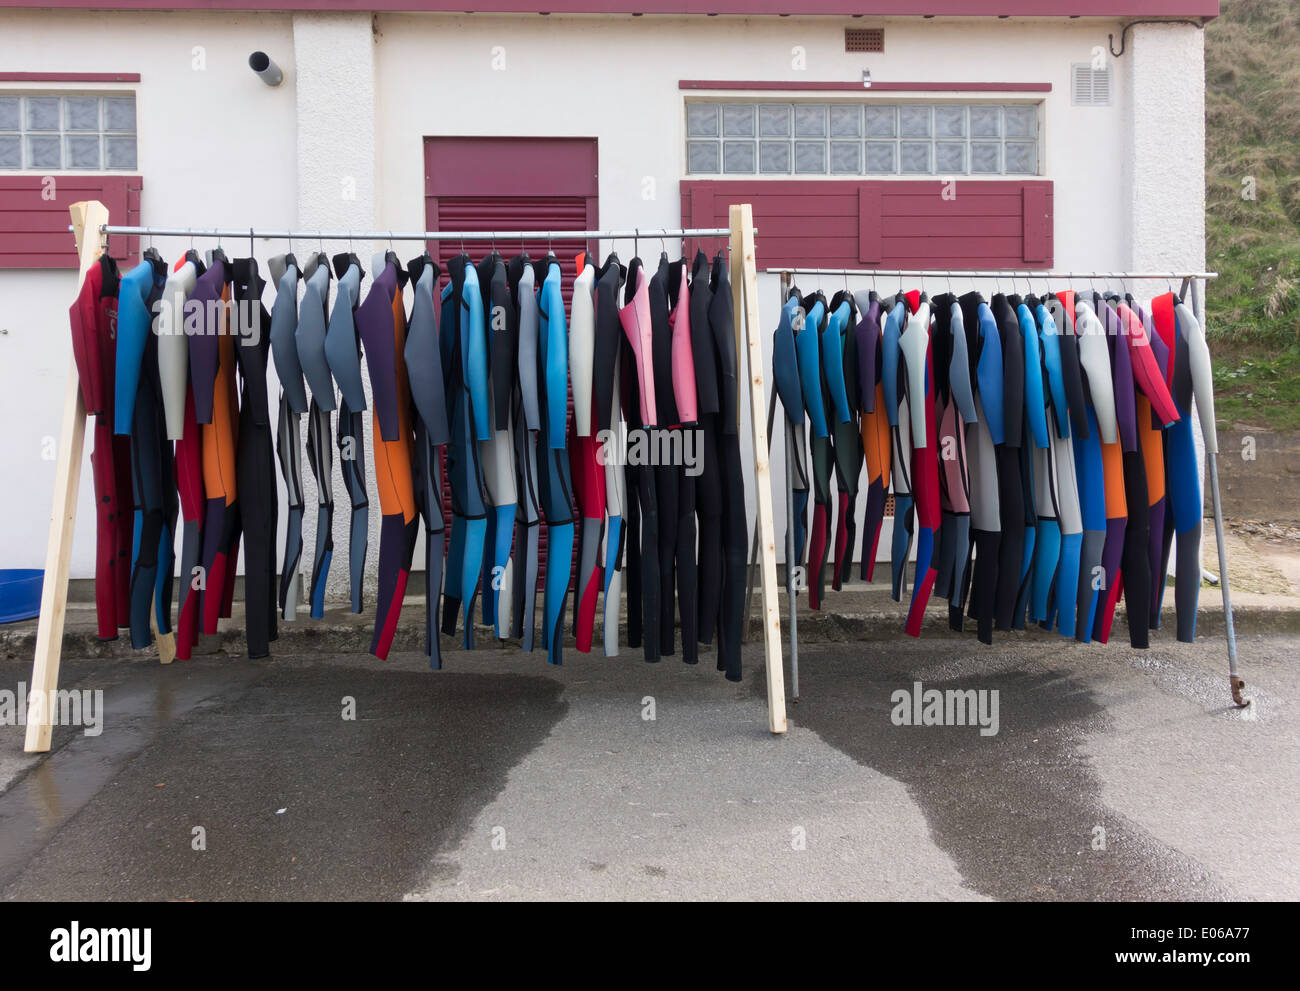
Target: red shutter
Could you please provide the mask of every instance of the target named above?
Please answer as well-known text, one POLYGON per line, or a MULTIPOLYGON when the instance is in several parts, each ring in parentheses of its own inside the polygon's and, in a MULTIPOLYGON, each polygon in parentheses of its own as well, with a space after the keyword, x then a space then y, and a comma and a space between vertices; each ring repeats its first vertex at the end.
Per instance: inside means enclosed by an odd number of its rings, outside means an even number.
POLYGON ((756 244, 758 268, 783 267, 861 268, 1050 268, 1053 262, 1053 183, 1049 181, 1001 181, 966 179, 948 185, 943 180, 857 181, 784 180, 766 181, 695 180, 682 182, 683 220, 695 226, 726 226, 730 203, 752 202, 758 235, 756 244), (698 204, 709 203, 712 217, 702 216, 698 204))
MULTIPOLYGON (((110 224, 134 226, 139 224, 142 177, 115 175, 62 175, 46 176, 30 174, 0 176, 0 268, 26 268, 76 269, 78 265, 74 236, 68 228, 70 222, 69 207, 77 201, 100 200, 108 208, 110 224)), ((110 237, 109 252, 128 266, 138 263, 138 237, 110 237)))
MULTIPOLYGON (((592 139, 426 138, 426 221, 432 231, 580 230, 597 228, 596 142, 592 139)), ((541 259, 550 249, 560 261, 566 317, 576 273, 576 256, 598 246, 578 240, 502 240, 495 242, 496 249, 508 259, 525 249, 532 258, 541 259)), ((465 250, 476 262, 492 250, 492 242, 468 242, 440 241, 429 244, 431 253, 442 263, 465 250)), ((539 541, 539 589, 544 583, 547 543, 546 523, 542 524, 539 541)), ((443 503, 446 519, 451 519, 449 480, 443 463, 443 503)), ((574 405, 570 386, 567 412, 571 419, 574 405)), ((575 538, 573 572, 577 569, 577 543, 575 538)), ((575 527, 582 525, 574 505, 575 527)))

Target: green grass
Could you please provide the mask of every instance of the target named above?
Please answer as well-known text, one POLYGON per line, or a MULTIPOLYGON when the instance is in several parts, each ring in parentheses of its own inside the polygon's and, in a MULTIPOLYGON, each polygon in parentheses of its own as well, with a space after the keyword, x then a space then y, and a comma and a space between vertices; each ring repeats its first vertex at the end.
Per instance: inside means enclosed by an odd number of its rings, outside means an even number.
POLYGON ((1210 266, 1222 276, 1208 288, 1207 330, 1215 362, 1216 410, 1221 425, 1243 424, 1280 430, 1300 430, 1300 5, 1293 0, 1223 0, 1222 14, 1206 31, 1207 125, 1207 254, 1210 266), (1245 178, 1253 176, 1254 198, 1242 197, 1245 178))

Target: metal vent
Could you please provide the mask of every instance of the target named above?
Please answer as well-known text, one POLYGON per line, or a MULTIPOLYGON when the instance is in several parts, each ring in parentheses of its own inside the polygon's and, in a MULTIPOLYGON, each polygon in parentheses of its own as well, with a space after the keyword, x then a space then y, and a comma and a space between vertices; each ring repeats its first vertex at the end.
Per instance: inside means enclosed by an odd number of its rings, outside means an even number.
POLYGON ((845 51, 854 53, 869 52, 884 52, 884 28, 845 28, 845 51))
POLYGON ((1097 69, 1090 63, 1077 63, 1072 66, 1072 104, 1076 106, 1109 106, 1111 102, 1112 80, 1111 68, 1097 69))

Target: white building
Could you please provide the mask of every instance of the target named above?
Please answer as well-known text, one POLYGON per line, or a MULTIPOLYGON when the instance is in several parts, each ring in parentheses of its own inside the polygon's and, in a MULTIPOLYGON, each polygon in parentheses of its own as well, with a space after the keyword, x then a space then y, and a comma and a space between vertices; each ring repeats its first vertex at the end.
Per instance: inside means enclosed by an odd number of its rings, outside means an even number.
MULTIPOLYGON (((1218 14, 1218 0, 810 0, 781 13, 775 0, 549 0, 490 0, 470 15, 441 0, 395 0, 358 12, 332 0, 284 0, 253 11, 245 0, 198 0, 164 7, 146 0, 65 0, 58 8, 8 0, 0 13, 0 403, 5 417, 0 456, 9 478, 0 493, 0 567, 42 567, 64 383, 70 367, 67 308, 74 294, 75 254, 65 206, 78 199, 103 198, 119 223, 275 229, 639 228, 646 256, 660 251, 656 229, 724 224, 728 202, 754 202, 760 266, 1067 269, 1099 272, 1204 268, 1204 22, 1218 14), (269 88, 248 66, 254 51, 264 52, 284 71, 281 85, 269 88), (936 209, 946 179, 956 179, 957 205, 936 209)), ((94 517, 89 467, 84 469, 72 577, 89 577, 94 567, 94 517)), ((759 283, 765 340, 776 323, 778 276, 762 275, 759 283)), ((258 258, 316 246, 257 240, 258 258)), ((171 260, 191 245, 174 237, 155 244, 171 260)), ((778 534, 783 527, 781 454, 776 446, 778 534)), ((314 512, 308 512, 305 558, 310 558, 314 512)), ((115 237, 114 256, 139 249, 115 237)), ((231 257, 248 254, 246 243, 225 245, 231 257)), ((354 246, 364 259, 385 244, 354 246)))

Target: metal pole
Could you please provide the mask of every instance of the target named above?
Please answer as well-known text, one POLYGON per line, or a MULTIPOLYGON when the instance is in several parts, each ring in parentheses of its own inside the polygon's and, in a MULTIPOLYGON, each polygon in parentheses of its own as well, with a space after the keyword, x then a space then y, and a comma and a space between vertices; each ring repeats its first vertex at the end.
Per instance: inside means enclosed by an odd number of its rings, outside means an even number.
POLYGON ((247 238, 310 240, 442 241, 449 240, 475 241, 533 239, 573 240, 578 239, 629 239, 642 237, 695 238, 725 237, 730 235, 730 228, 603 230, 537 231, 395 231, 261 230, 246 228, 203 228, 105 225, 100 229, 106 234, 190 237, 247 238))
POLYGON ((770 268, 765 270, 768 274, 785 273, 797 275, 849 277, 882 277, 929 278, 942 279, 950 277, 980 279, 993 279, 1009 276, 1028 276, 1035 280, 1048 279, 1075 280, 1087 279, 1100 280, 1114 279, 1133 280, 1168 280, 1189 278, 1207 280, 1217 278, 1218 273, 1125 273, 1103 272, 1061 272, 1014 269, 988 270, 905 270, 865 269, 770 268))
MULTIPOLYGON (((1250 701, 1241 694, 1246 682, 1238 675, 1235 630, 1231 603, 1219 479, 1216 454, 1207 451, 1207 468, 1209 473, 1219 569, 1219 581, 1224 609, 1229 668, 1230 690, 1233 702, 1240 707, 1248 706, 1250 701)), ((1202 331, 1206 331, 1205 311, 1199 284, 1194 281, 1192 290, 1193 309, 1202 325, 1202 331)))

